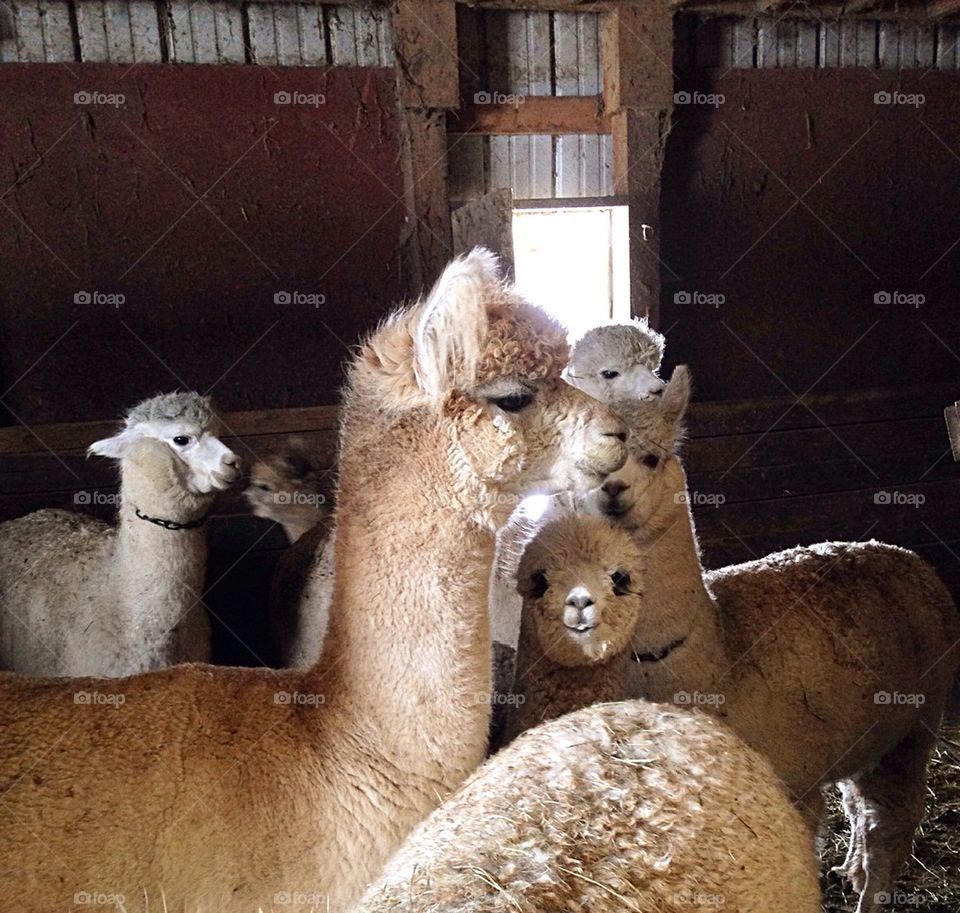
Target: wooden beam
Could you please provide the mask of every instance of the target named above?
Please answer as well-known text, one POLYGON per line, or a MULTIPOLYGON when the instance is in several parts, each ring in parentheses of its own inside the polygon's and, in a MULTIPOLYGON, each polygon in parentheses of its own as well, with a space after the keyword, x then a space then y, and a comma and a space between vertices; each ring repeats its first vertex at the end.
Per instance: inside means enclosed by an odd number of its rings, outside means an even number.
POLYGON ((452 133, 507 135, 542 134, 606 134, 611 132, 611 118, 605 113, 602 96, 528 96, 515 104, 504 103, 474 104, 465 106, 460 114, 451 114, 448 118, 448 130, 452 133))
POLYGON ((642 4, 623 4, 603 16, 601 34, 605 106, 611 116, 613 147, 613 171, 614 193, 626 197, 629 207, 630 293, 632 315, 645 316, 656 326, 660 318, 660 258, 659 254, 661 174, 673 103, 673 12, 667 0, 647 0, 642 4))

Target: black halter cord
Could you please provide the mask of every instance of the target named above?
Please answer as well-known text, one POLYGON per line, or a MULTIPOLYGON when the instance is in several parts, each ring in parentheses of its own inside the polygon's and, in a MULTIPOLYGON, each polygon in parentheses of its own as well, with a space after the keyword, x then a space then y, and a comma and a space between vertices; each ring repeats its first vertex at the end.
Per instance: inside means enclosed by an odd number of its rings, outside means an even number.
POLYGON ((663 660, 677 648, 683 645, 687 638, 684 636, 666 645, 656 652, 638 653, 635 650, 632 655, 633 661, 640 663, 645 662, 659 662, 663 660))
POLYGON ((142 513, 139 509, 135 507, 135 513, 138 518, 154 524, 169 530, 185 530, 197 528, 203 525, 207 519, 207 514, 199 519, 185 523, 181 523, 167 519, 151 517, 142 513))

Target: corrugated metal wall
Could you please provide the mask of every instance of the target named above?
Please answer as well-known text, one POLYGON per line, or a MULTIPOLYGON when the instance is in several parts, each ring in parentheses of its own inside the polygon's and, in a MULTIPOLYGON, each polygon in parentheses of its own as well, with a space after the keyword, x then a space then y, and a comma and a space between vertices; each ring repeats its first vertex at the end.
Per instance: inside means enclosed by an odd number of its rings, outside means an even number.
POLYGON ((768 17, 741 19, 728 17, 704 19, 693 16, 682 16, 677 18, 675 62, 678 67, 712 68, 859 67, 892 69, 913 68, 957 69, 960 63, 957 47, 960 34, 956 25, 867 20, 814 21, 768 17))
MULTIPOLYGON (((595 95, 601 92, 599 32, 600 14, 498 11, 460 7, 458 13, 462 92, 466 103, 486 97, 513 96, 519 105, 525 97, 595 95)), ((610 137, 593 135, 488 137, 453 135, 450 147, 451 198, 465 199, 496 188, 510 187, 516 199, 539 199, 606 196, 612 194, 611 165, 612 146, 610 137)))
POLYGON ((270 66, 321 66, 326 65, 393 66, 394 60, 390 18, 388 10, 303 3, 201 3, 182 0, 14 0, 9 4, 0 3, 0 62, 107 62, 125 64, 166 62, 216 64, 249 63, 270 66))

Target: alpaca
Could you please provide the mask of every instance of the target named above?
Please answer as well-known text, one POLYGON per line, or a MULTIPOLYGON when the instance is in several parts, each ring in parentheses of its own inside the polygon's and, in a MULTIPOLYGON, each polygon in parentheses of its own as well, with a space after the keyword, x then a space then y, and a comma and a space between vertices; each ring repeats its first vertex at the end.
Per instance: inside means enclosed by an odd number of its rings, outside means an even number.
POLYGON ((329 515, 331 503, 330 471, 321 465, 316 455, 298 438, 291 438, 281 450, 258 460, 251 468, 249 484, 243 494, 255 516, 271 520, 281 525, 291 545, 329 515))
POLYGON ((411 829, 451 793, 483 759, 489 718, 490 652, 486 597, 496 529, 511 498, 538 490, 592 486, 626 460, 626 426, 608 409, 560 380, 568 352, 562 328, 499 280, 493 255, 479 250, 450 264, 425 299, 396 312, 357 348, 349 363, 341 416, 334 606, 321 660, 309 671, 185 665, 118 681, 48 681, 0 675, 0 847, 0 898, 5 909, 42 913, 69 907, 76 891, 96 889, 178 910, 322 909, 340 913, 359 897, 411 829))
POLYGON ((507 711, 504 744, 539 723, 598 702, 622 700, 630 667, 632 643, 643 606, 641 587, 643 559, 628 533, 599 519, 573 514, 552 519, 542 526, 524 551, 517 577, 517 590, 524 599, 512 699, 506 702, 507 711))
POLYGON ((635 701, 595 705, 535 727, 489 760, 449 799, 411 834, 354 911, 360 913, 402 910, 408 913, 556 913, 560 911, 663 913, 716 910, 745 913, 820 913, 820 897, 812 835, 763 757, 743 744, 725 727, 701 712, 635 701))
POLYGON ((315 454, 298 438, 291 438, 281 450, 255 463, 250 472, 250 484, 243 494, 255 515, 282 524, 291 547, 278 558, 271 583, 268 613, 270 631, 281 667, 307 669, 319 659, 326 630, 333 593, 333 555, 335 534, 330 517, 333 487, 330 470, 324 468, 315 454))
POLYGON ((207 547, 204 523, 215 495, 240 477, 239 458, 217 438, 218 421, 210 400, 195 393, 171 393, 150 398, 128 411, 121 432, 91 445, 88 453, 119 460, 121 476, 117 527, 112 527, 89 516, 58 510, 43 510, 0 525, 0 668, 35 675, 68 676, 123 676, 184 662, 209 660, 211 631, 202 601, 207 547))
POLYGON ((664 385, 658 374, 665 348, 665 337, 651 327, 645 318, 638 318, 626 323, 615 323, 592 328, 574 346, 571 360, 564 373, 564 377, 581 389, 598 399, 649 399, 662 394, 664 385))
POLYGON ((960 631, 956 606, 934 570, 911 551, 875 542, 830 542, 788 550, 705 574, 701 566, 684 471, 675 451, 690 391, 690 377, 683 367, 677 369, 656 405, 611 402, 632 426, 629 462, 583 503, 629 531, 646 556, 644 611, 635 640, 636 655, 626 696, 696 704, 724 718, 747 743, 764 753, 810 819, 819 818, 822 785, 840 783, 852 832, 848 858, 837 873, 848 878, 860 895, 858 913, 876 911, 880 895, 891 892, 923 815, 926 767, 957 671, 956 644, 960 631))
MULTIPOLYGON (((576 344, 563 377, 599 400, 631 398, 645 400, 661 395, 664 386, 658 374, 665 347, 665 337, 650 326, 644 317, 625 323, 613 323, 592 328, 576 344)), ((566 495, 560 495, 561 504, 539 502, 521 504, 506 527, 498 534, 498 556, 492 569, 490 589, 491 635, 494 645, 494 667, 499 691, 508 694, 512 680, 521 609, 515 586, 517 565, 525 544, 537 528, 537 522, 545 510, 558 506, 564 510, 570 508, 566 495)))

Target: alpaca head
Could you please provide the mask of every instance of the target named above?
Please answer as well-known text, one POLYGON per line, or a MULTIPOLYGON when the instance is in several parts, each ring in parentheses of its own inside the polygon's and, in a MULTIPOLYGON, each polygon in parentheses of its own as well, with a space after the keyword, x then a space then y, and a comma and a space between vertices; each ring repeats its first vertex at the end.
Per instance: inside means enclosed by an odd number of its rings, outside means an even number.
POLYGON ((329 470, 325 469, 316 455, 298 438, 291 438, 281 450, 260 459, 250 467, 250 484, 243 493, 254 515, 283 524, 309 528, 325 517, 330 511, 330 491, 329 470))
POLYGON ((564 376, 572 384, 595 398, 608 403, 615 399, 648 399, 662 394, 664 383, 657 375, 661 362, 665 345, 665 337, 648 325, 646 319, 640 318, 630 322, 596 327, 587 332, 575 345, 564 376))
POLYGON ((429 295, 411 308, 397 313, 364 344, 351 378, 351 392, 375 401, 380 413, 401 418, 415 412, 431 427, 430 434, 443 444, 443 453, 473 500, 477 482, 485 495, 507 495, 506 502, 531 492, 593 487, 625 461, 625 425, 611 410, 562 381, 561 374, 569 353, 561 325, 527 302, 499 278, 496 261, 490 253, 479 249, 450 263, 429 295))
POLYGON ((678 366, 660 396, 651 401, 615 400, 610 404, 625 420, 630 430, 629 446, 630 456, 622 468, 608 477, 596 490, 579 498, 578 507, 592 514, 603 516, 616 523, 636 529, 645 525, 662 506, 664 497, 674 498, 684 485, 682 469, 675 456, 684 432, 683 420, 691 395, 691 376, 686 366, 678 366))
POLYGON ((547 658, 563 666, 585 666, 607 661, 627 649, 632 642, 642 608, 642 557, 628 533, 601 520, 581 515, 569 515, 547 523, 526 548, 517 576, 517 588, 524 601, 523 612, 527 623, 533 626, 538 644, 547 658))
POLYGON ((123 427, 116 435, 93 443, 87 453, 111 458, 137 465, 169 487, 177 485, 190 494, 203 496, 228 487, 240 477, 240 459, 218 438, 219 422, 210 399, 193 392, 178 392, 159 395, 138 404, 127 413, 123 427))

